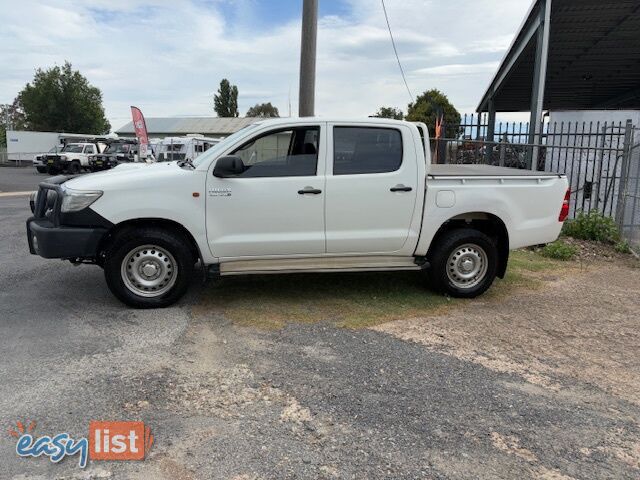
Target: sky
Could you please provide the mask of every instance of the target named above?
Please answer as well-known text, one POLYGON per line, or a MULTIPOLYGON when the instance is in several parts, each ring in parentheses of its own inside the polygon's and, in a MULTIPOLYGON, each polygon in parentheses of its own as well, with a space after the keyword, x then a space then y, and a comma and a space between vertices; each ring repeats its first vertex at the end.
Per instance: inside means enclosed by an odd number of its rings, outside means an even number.
MULTIPOLYGON (((212 97, 223 77, 238 86, 240 115, 255 103, 270 102, 279 108, 281 116, 296 115, 302 0, 0 0, 0 103, 10 103, 38 69, 61 65, 67 60, 102 91, 106 115, 115 130, 131 120, 129 105, 139 106, 147 117, 214 115, 212 97)), ((473 113, 531 4, 529 0, 385 0, 390 22, 412 96, 435 87, 444 92, 461 113, 473 113)), ((319 15, 316 92, 316 114, 320 116, 357 117, 372 115, 380 106, 395 106, 405 111, 411 99, 400 76, 380 0, 319 0, 319 15)))

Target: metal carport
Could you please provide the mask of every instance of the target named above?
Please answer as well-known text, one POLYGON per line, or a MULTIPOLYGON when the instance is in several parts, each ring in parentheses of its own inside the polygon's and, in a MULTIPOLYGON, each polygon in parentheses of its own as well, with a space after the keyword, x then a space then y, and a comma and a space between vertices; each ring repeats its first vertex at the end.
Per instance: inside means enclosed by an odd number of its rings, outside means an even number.
POLYGON ((535 0, 477 108, 477 112, 489 112, 487 139, 493 141, 495 122, 495 112, 531 112, 529 143, 539 143, 542 125, 542 110, 571 110, 621 108, 632 109, 640 108, 640 0, 535 0))

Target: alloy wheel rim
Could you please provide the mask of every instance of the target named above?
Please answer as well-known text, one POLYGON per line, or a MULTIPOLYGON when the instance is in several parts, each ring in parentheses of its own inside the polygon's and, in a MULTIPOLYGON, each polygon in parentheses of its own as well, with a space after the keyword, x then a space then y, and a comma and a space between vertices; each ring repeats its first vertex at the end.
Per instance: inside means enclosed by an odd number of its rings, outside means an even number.
POLYGON ((121 277, 127 289, 136 295, 149 298, 163 295, 173 287, 177 279, 178 269, 176 261, 172 254, 165 249, 154 245, 144 245, 132 249, 124 258, 121 265, 121 277))

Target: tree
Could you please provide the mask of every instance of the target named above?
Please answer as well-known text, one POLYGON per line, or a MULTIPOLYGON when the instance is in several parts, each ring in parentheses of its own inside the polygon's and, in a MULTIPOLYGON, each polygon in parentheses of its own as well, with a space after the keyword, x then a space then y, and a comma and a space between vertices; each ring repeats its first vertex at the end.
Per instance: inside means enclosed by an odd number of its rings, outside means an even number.
POLYGON ((24 112, 25 129, 38 131, 69 132, 96 134, 106 134, 110 132, 111 126, 105 116, 100 89, 93 87, 79 71, 73 71, 71 63, 65 62, 64 67, 56 66, 47 70, 37 69, 32 83, 28 83, 18 95, 16 101, 18 109, 24 112))
POLYGON ((275 118, 280 117, 279 113, 278 108, 274 106, 270 103, 257 104, 249 109, 246 114, 246 117, 275 118))
POLYGON ((449 101, 446 95, 436 89, 432 89, 425 92, 416 98, 415 102, 409 104, 406 120, 413 121, 423 122, 429 127, 430 131, 434 131, 437 118, 443 114, 446 127, 447 125, 445 136, 450 136, 456 137, 459 131, 461 118, 460 114, 456 109, 449 101))
POLYGON ((381 107, 374 115, 375 117, 382 118, 401 120, 404 118, 404 113, 399 109, 395 107, 381 107))
POLYGON ((24 113, 16 100, 11 104, 0 105, 0 146, 5 147, 7 146, 6 130, 24 130, 26 126, 25 121, 24 113))
POLYGON ((239 117, 237 98, 238 100, 238 90, 237 86, 233 85, 232 86, 226 78, 221 81, 217 94, 214 94, 214 109, 219 117, 239 117))

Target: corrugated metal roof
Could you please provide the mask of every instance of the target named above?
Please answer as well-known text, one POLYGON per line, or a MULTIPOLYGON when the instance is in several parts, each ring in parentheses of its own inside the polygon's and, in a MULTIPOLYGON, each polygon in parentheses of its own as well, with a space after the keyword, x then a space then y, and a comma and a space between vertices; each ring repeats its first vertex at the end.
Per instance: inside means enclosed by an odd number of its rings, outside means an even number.
MULTIPOLYGON (((544 110, 619 108, 640 109, 640 0, 553 0, 551 12, 550 41, 544 103, 544 110)), ((534 33, 542 2, 538 0, 533 3, 526 19, 501 64, 491 84, 479 105, 479 110, 486 110, 488 99, 494 91, 494 103, 497 111, 529 111, 530 107, 537 37, 534 33)))
MULTIPOLYGON (((145 119, 148 133, 151 135, 158 134, 182 134, 199 133, 205 135, 229 135, 261 119, 257 118, 239 117, 231 118, 209 117, 149 117, 145 119)), ((114 132, 120 135, 134 135, 133 123, 129 122, 114 132)))

